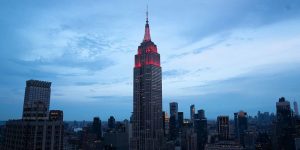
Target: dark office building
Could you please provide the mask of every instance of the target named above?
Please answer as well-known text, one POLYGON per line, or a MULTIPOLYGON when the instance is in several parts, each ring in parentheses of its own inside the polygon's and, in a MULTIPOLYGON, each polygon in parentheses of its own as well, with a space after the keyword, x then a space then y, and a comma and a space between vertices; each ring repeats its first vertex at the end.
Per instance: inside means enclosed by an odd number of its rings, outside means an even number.
POLYGON ((52 121, 63 121, 63 111, 59 110, 50 110, 49 116, 49 120, 52 121))
POLYGON ((205 116, 204 110, 199 110, 197 116, 196 114, 197 118, 195 116, 194 123, 194 131, 196 132, 197 136, 197 146, 198 150, 204 150, 205 146, 206 142, 207 144, 208 133, 207 124, 207 120, 205 116))
POLYGON ((245 133, 248 128, 248 117, 246 112, 241 111, 237 113, 234 113, 234 118, 235 128, 234 132, 235 130, 235 137, 243 147, 245 145, 244 141, 245 133))
POLYGON ((178 136, 178 131, 176 117, 177 116, 173 115, 170 117, 169 124, 169 137, 170 135, 169 139, 171 140, 175 140, 178 136))
POLYGON ((217 126, 218 136, 219 140, 228 140, 229 138, 229 117, 227 116, 218 116, 217 119, 217 126))
POLYGON ((102 126, 101 121, 99 117, 94 117, 93 121, 92 128, 93 131, 92 131, 96 136, 97 140, 101 139, 102 135, 102 126))
POLYGON ((295 149, 295 147, 294 140, 296 131, 295 133, 294 117, 293 117, 289 101, 286 101, 284 97, 281 97, 277 103, 276 104, 276 117, 277 115, 276 122, 276 140, 277 146, 274 147, 277 147, 279 149, 295 149))
POLYGON ((9 120, 5 125, 3 150, 30 150, 34 149, 47 150, 63 150, 63 134, 64 130, 63 117, 63 112, 59 110, 51 110, 49 114, 50 94, 50 89, 51 83, 49 82, 33 80, 26 81, 26 87, 24 103, 23 118, 22 120, 9 120))
POLYGON ((163 134, 165 137, 166 133, 166 119, 167 115, 165 111, 162 112, 162 116, 163 130, 163 134))
POLYGON ((147 18, 145 28, 145 33, 144 38, 142 42, 138 48, 138 52, 135 56, 134 77, 133 92, 134 90, 133 99, 133 112, 132 131, 133 133, 130 146, 132 150, 156 150, 160 148, 162 140, 163 135, 162 114, 162 72, 160 64, 160 55, 157 51, 157 46, 151 41, 149 24, 148 21, 148 16, 147 18))
POLYGON ((205 111, 203 109, 199 109, 201 110, 198 110, 198 117, 199 119, 204 118, 205 118, 205 111))
POLYGON ((113 116, 110 116, 109 120, 108 118, 108 128, 110 129, 114 129, 115 127, 115 118, 113 116))
POLYGON ((28 80, 27 82, 26 80, 26 85, 25 92, 23 110, 23 120, 46 120, 48 119, 49 109, 51 88, 51 82, 42 81, 34 80, 28 80))
POLYGON ((30 150, 34 149, 47 150, 62 150, 63 148, 63 122, 61 121, 33 121, 15 120, 11 120, 7 122, 5 132, 5 138, 3 150, 30 150))
POLYGON ((129 126, 127 122, 125 120, 122 124, 121 122, 116 123, 114 130, 113 130, 109 132, 104 133, 104 142, 107 148, 108 146, 112 149, 121 150, 128 150, 129 148, 129 126))
POLYGON ((183 126, 184 122, 184 116, 183 112, 178 112, 178 127, 180 130, 183 126))
POLYGON ((190 106, 190 119, 193 124, 194 121, 195 109, 195 105, 194 104, 190 106))
POLYGON ((168 105, 170 105, 170 116, 173 116, 174 115, 177 121, 178 117, 178 103, 176 102, 172 102, 168 105))

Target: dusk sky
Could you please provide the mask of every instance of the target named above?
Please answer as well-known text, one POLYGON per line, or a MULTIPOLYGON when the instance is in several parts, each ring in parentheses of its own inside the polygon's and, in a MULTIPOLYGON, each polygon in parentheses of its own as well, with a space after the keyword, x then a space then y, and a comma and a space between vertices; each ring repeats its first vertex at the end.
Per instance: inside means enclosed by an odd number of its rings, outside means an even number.
MULTIPOLYGON (((149 0, 149 20, 152 41, 158 46, 158 51, 161 55, 163 78, 163 110, 169 112, 169 102, 176 101, 179 105, 179 111, 183 111, 185 118, 189 118, 189 105, 195 104, 196 109, 204 109, 209 119, 214 119, 219 115, 228 115, 233 119, 233 113, 242 110, 254 115, 259 111, 275 112, 275 105, 281 95, 291 102, 295 101, 300 102, 300 0, 295 0, 149 0)), ((0 120, 15 119, 21 119, 26 80, 32 79, 43 80, 52 82, 50 109, 60 109, 64 111, 64 120, 91 120, 95 116, 99 116, 103 120, 107 120, 111 114, 118 120, 129 119, 132 109, 134 56, 137 52, 137 48, 143 39, 145 23, 146 0, 97 0, 31 1, 27 0, 23 1, 1 0, 0 5, 0 109, 0 120)))

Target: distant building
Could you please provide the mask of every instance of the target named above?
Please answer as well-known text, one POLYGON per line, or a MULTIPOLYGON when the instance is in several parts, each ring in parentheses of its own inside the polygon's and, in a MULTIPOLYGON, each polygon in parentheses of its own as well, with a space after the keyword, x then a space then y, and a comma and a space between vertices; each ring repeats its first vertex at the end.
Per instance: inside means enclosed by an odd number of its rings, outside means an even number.
POLYGON ((27 80, 26 85, 24 102, 23 111, 23 120, 11 120, 7 121, 5 126, 3 148, 2 146, 1 150, 10 150, 14 149, 19 150, 30 150, 34 149, 49 150, 63 150, 63 139, 64 129, 63 116, 63 112, 59 110, 53 110, 49 111, 51 84, 50 82, 41 81, 35 80, 27 80))
POLYGON ((255 149, 258 150, 272 150, 272 141, 270 137, 267 133, 260 133, 257 135, 255 149))
POLYGON ((102 125, 101 121, 99 117, 94 117, 92 127, 92 131, 96 136, 97 140, 100 140, 102 137, 102 125))
POLYGON ((299 116, 298 105, 296 101, 294 101, 293 106, 294 104, 294 108, 295 116, 299 116))
POLYGON ((204 150, 205 146, 206 142, 207 144, 208 135, 207 120, 205 116, 204 110, 200 110, 199 109, 197 117, 198 115, 198 117, 194 119, 194 130, 197 135, 197 146, 198 150, 204 150))
POLYGON ((217 126, 218 136, 219 140, 229 140, 229 116, 218 116, 217 119, 217 126))
POLYGON ((164 135, 165 137, 167 133, 168 135, 169 123, 169 119, 168 114, 164 111, 163 111, 162 115, 163 129, 164 135))
POLYGON ((178 136, 178 131, 176 117, 177 116, 173 115, 170 117, 169 124, 169 139, 171 140, 175 140, 178 136))
POLYGON ((195 112, 195 105, 194 104, 190 106, 190 119, 193 124, 195 112))
POLYGON ((26 80, 26 85, 25 92, 23 110, 23 120, 46 120, 48 119, 49 109, 51 88, 51 82, 42 81, 36 80, 28 80, 27 82, 26 80))
POLYGON ((50 110, 49 116, 49 120, 52 121, 63 121, 63 111, 59 110, 50 110))
POLYGON ((276 104, 276 117, 277 115, 276 124, 276 140, 275 138, 276 147, 279 149, 294 149, 295 147, 294 141, 295 133, 294 119, 292 113, 289 101, 286 101, 284 97, 281 97, 277 103, 276 104))
POLYGON ((245 148, 244 148, 238 144, 232 141, 220 141, 220 142, 209 144, 208 143, 205 147, 205 150, 245 150, 245 148))
POLYGON ((175 116, 176 121, 178 118, 178 103, 176 102, 171 102, 170 105, 170 116, 175 116))
POLYGON ((194 129, 189 126, 184 125, 182 130, 180 142, 181 148, 183 150, 197 150, 197 135, 194 131, 194 129))
POLYGON ((244 141, 244 137, 245 133, 248 128, 248 116, 246 112, 241 111, 237 113, 234 113, 234 117, 235 129, 235 137, 243 147, 244 145, 245 147, 244 143, 245 145, 244 141))
POLYGON ((178 127, 180 130, 183 126, 184 122, 184 116, 183 112, 178 112, 178 127))
POLYGON ((130 149, 129 148, 129 126, 128 122, 123 121, 125 122, 122 123, 118 122, 113 130, 112 130, 108 132, 104 133, 104 142, 106 149, 126 150, 130 149))
POLYGON ((205 111, 203 109, 199 109, 201 110, 198 110, 198 118, 200 119, 205 118, 205 111))
POLYGON ((113 116, 110 116, 109 120, 108 118, 108 128, 110 129, 114 129, 115 127, 115 118, 113 116))

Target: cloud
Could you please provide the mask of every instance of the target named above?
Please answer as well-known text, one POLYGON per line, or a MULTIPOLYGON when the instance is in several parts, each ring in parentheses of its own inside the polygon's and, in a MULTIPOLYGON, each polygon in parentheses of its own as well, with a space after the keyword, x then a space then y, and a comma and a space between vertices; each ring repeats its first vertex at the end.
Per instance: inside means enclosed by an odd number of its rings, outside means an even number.
MULTIPOLYGON (((90 118, 94 115, 100 114, 104 116, 114 114, 129 118, 132 105, 132 80, 134 55, 143 36, 145 20, 145 2, 116 0, 117 1, 72 1, 72 5, 69 1, 10 2, 6 1, 0 1, 0 62, 1 76, 0 82, 1 104, 21 106, 24 94, 25 81, 34 78, 53 82, 52 90, 53 107, 61 108, 65 110, 67 118, 77 119, 72 116, 73 109, 80 109, 88 115, 75 114, 81 119, 90 118), (83 103, 91 109, 81 107, 83 103), (120 107, 117 102, 122 102, 120 107), (107 104, 102 102, 108 100, 107 104), (72 101, 72 105, 68 105, 72 101)), ((300 57, 299 32, 300 2, 296 0, 283 1, 279 0, 251 0, 246 1, 230 0, 223 2, 214 0, 208 1, 193 0, 189 1, 160 1, 156 0, 149 2, 151 35, 153 40, 157 45, 161 56, 163 75, 163 95, 165 103, 170 99, 185 99, 179 104, 187 107, 190 103, 198 102, 197 96, 210 95, 206 98, 212 100, 199 103, 200 106, 208 102, 207 109, 210 114, 217 114, 219 110, 214 109, 213 103, 227 104, 226 98, 238 102, 242 99, 254 107, 256 102, 261 102, 263 98, 275 100, 270 91, 285 91, 285 95, 297 95, 296 91, 299 87, 292 85, 284 85, 291 88, 279 87, 268 91, 268 86, 260 90, 266 93, 256 93, 259 88, 257 83, 265 81, 276 70, 280 76, 289 68, 298 68, 300 57), (248 77, 258 72, 266 73, 253 77, 248 77), (259 94, 259 98, 254 97, 249 94, 259 94)), ((282 81, 293 82, 282 77, 277 77, 264 85, 273 85, 277 82, 282 81)), ((265 101, 264 107, 270 110, 273 101, 265 101)), ((4 114, 0 117, 5 119, 18 115, 12 113, 13 115, 4 114)), ((233 107, 228 106, 223 110, 229 112, 233 107)), ((235 105, 233 109, 238 110, 241 105, 235 105)))

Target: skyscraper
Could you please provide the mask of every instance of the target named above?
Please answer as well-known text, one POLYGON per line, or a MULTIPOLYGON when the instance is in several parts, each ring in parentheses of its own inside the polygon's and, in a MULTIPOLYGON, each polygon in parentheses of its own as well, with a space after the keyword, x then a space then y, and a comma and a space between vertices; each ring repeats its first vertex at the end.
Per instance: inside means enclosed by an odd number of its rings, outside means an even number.
POLYGON ((27 82, 26 80, 26 85, 25 92, 23 110, 23 120, 44 120, 48 119, 49 109, 51 88, 51 82, 42 81, 34 80, 28 80, 27 82))
POLYGON ((201 110, 198 110, 198 114, 196 116, 195 114, 194 123, 194 129, 197 135, 197 146, 198 150, 204 150, 205 146, 205 145, 207 142, 208 135, 207 120, 205 116, 205 112, 202 108, 201 110))
POLYGON ((297 102, 295 100, 294 102, 293 105, 294 103, 294 108, 295 116, 298 116, 299 115, 298 106, 297 102))
POLYGON ((102 137, 102 128, 101 121, 99 117, 94 117, 92 127, 92 132, 95 133, 95 134, 98 140, 99 139, 102 137))
POLYGON ((157 46, 151 41, 149 24, 148 19, 148 10, 147 15, 146 21, 144 38, 142 42, 138 48, 138 51, 135 57, 133 93, 133 137, 132 135, 130 146, 132 150, 155 150, 160 149, 160 145, 161 139, 163 135, 162 118, 162 76, 160 62, 160 55, 157 51, 157 46))
POLYGON ((195 112, 195 105, 194 104, 190 106, 190 119, 193 124, 195 112))
POLYGON ((177 121, 178 115, 178 103, 176 102, 171 102, 170 105, 170 116, 175 116, 175 117, 177 121))
POLYGON ((108 125, 109 129, 114 129, 115 127, 115 118, 113 116, 110 116, 109 120, 108 118, 108 125))
POLYGON ((178 127, 179 129, 183 127, 184 121, 184 116, 183 112, 178 112, 178 127))
POLYGON ((282 96, 276 104, 276 117, 277 115, 276 122, 276 141, 278 149, 294 149, 294 133, 295 131, 293 118, 291 109, 290 104, 290 102, 284 99, 286 98, 283 97, 282 96))
POLYGON ((6 122, 4 146, 3 144, 2 150, 13 150, 11 149, 26 150, 38 149, 45 150, 63 150, 63 136, 64 130, 63 115, 63 111, 59 110, 51 110, 49 113, 50 95, 50 88, 51 84, 50 82, 34 80, 28 80, 26 83, 25 96, 23 110, 23 119, 17 120, 10 120, 6 122))
POLYGON ((229 117, 227 116, 218 116, 217 119, 217 128, 219 140, 228 140, 229 138, 229 117))
POLYGON ((242 111, 235 113, 234 114, 235 130, 235 136, 238 141, 239 141, 242 146, 244 146, 244 138, 245 132, 248 128, 248 116, 246 112, 242 111))
POLYGON ((199 119, 205 118, 205 111, 203 109, 199 109, 201 110, 198 110, 198 115, 199 119))

